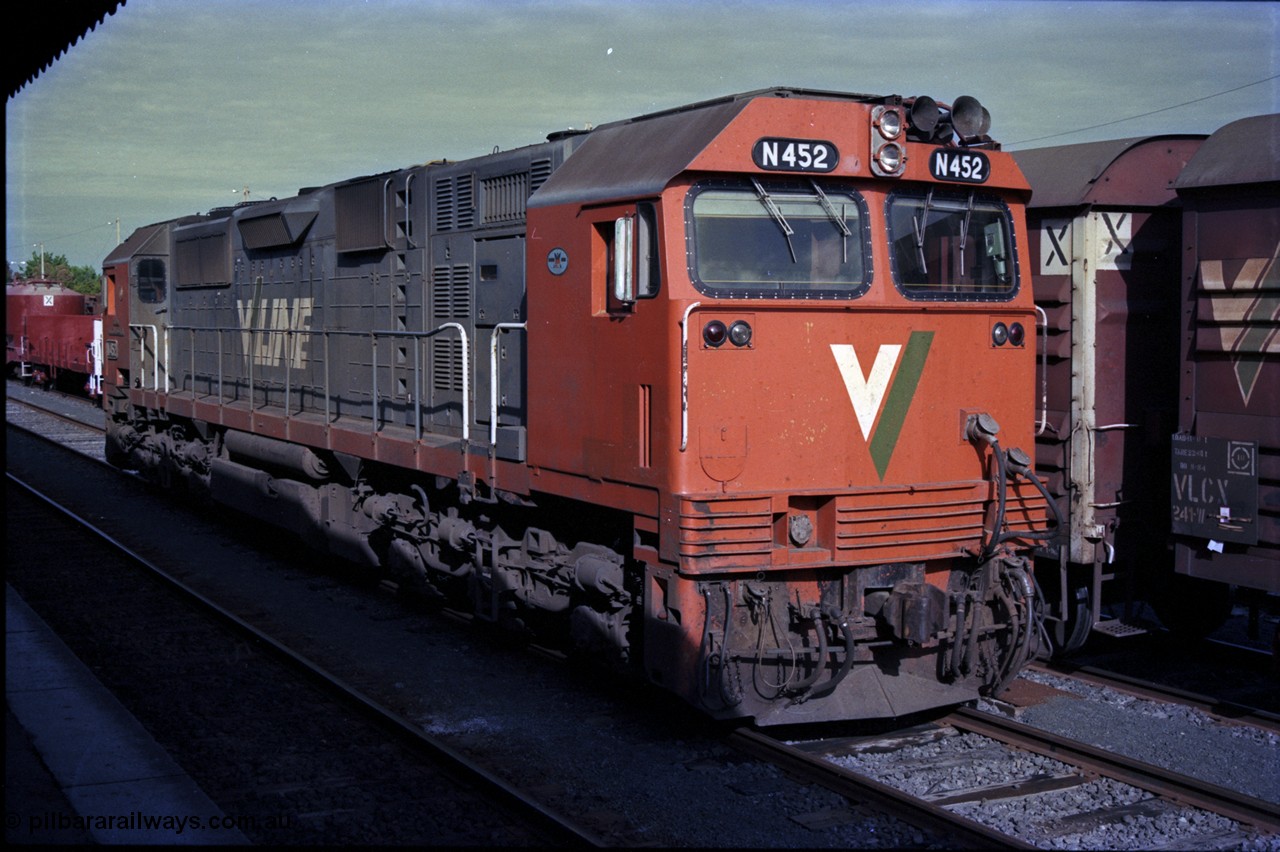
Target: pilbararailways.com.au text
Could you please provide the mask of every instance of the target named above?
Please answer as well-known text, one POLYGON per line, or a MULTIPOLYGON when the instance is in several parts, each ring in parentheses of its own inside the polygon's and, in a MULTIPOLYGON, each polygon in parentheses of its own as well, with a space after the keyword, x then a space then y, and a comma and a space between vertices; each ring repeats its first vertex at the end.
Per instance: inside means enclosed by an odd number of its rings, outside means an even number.
POLYGON ((177 835, 190 831, 247 830, 276 829, 289 826, 291 822, 289 815, 237 817, 222 815, 192 815, 154 814, 136 810, 123 814, 86 815, 51 811, 23 815, 11 812, 6 813, 6 826, 12 830, 25 824, 28 835, 35 835, 46 831, 76 829, 87 831, 167 831, 177 835))

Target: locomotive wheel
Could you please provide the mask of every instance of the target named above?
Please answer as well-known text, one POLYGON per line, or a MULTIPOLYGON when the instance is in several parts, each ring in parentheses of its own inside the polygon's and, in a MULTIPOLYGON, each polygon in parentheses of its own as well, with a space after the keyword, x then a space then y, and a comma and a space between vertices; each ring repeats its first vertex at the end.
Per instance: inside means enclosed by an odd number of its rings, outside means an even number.
POLYGON ((105 460, 114 467, 121 469, 126 469, 128 460, 128 454, 121 451, 116 442, 109 438, 105 441, 104 452, 105 460))
POLYGON ((1179 574, 1165 577, 1152 597, 1151 604, 1162 624, 1172 633, 1181 637, 1195 639, 1202 638, 1220 627, 1232 612, 1232 591, 1229 585, 1179 574))

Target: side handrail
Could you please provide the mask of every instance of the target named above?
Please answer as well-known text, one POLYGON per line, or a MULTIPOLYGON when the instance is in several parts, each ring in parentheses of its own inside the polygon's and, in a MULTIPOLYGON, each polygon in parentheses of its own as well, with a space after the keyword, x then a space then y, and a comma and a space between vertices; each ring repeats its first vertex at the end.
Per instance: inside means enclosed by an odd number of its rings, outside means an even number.
POLYGON ((411 229, 412 222, 411 221, 411 188, 417 176, 417 171, 411 171, 407 176, 405 180, 405 185, 404 232, 407 245, 411 248, 416 248, 420 247, 414 238, 411 229))
MULTIPOLYGON (((469 337, 464 326, 454 321, 424 332, 377 330, 371 332, 329 329, 319 329, 302 331, 261 327, 235 329, 215 326, 173 326, 166 329, 166 336, 173 330, 195 333, 214 333, 217 337, 218 376, 217 381, 219 402, 225 399, 223 384, 225 355, 222 338, 224 334, 286 334, 285 352, 293 352, 293 339, 300 334, 320 335, 323 341, 325 416, 326 422, 332 420, 330 376, 330 340, 332 336, 369 337, 371 344, 371 366, 372 374, 371 391, 373 407, 371 422, 375 432, 383 426, 378 406, 379 393, 377 348, 379 338, 403 338, 419 340, 419 344, 415 349, 415 407, 417 411, 416 438, 422 439, 421 413, 423 396, 421 392, 422 380, 418 362, 421 356, 421 345, 428 339, 443 332, 457 331, 462 344, 462 441, 466 444, 470 439, 470 401, 471 385, 469 337)), ((141 333, 144 343, 149 329, 158 336, 156 326, 130 325, 141 333)), ((250 353, 241 353, 249 356, 250 368, 250 394, 252 395, 254 381, 253 370, 255 360, 250 353)), ((286 375, 286 407, 292 390, 292 376, 286 375)), ((159 389, 159 363, 156 364, 154 386, 159 389)))
MULTIPOLYGON (((375 432, 379 430, 382 424, 377 405, 378 394, 377 375, 378 365, 377 356, 377 338, 384 337, 417 339, 418 343, 415 353, 415 358, 420 357, 421 346, 431 337, 443 332, 451 330, 458 333, 462 343, 462 440, 464 448, 470 439, 470 387, 471 381, 469 357, 469 338, 465 327, 458 322, 447 322, 425 332, 415 332, 384 330, 376 330, 369 332, 373 348, 372 367, 372 389, 374 405, 373 420, 375 432)), ((421 427, 420 414, 422 401, 419 393, 419 398, 415 400, 415 407, 419 413, 416 438, 421 439, 421 427)), ((414 391, 420 391, 421 380, 416 378, 419 385, 414 391)))
POLYGON ((1042 342, 1040 363, 1041 385, 1041 416, 1037 424, 1036 436, 1042 435, 1047 427, 1047 387, 1048 325, 1047 312, 1037 305, 1035 309, 1039 319, 1042 331, 1040 338, 1042 342))
POLYGON ((689 410, 688 397, 688 321, 693 310, 701 305, 701 301, 696 301, 687 306, 681 321, 681 401, 682 411, 680 451, 685 452, 688 441, 688 414, 689 410))
POLYGON ((521 322, 508 322, 495 325, 491 336, 490 355, 490 445, 496 455, 498 416, 498 410, 500 374, 498 367, 498 343, 501 332, 518 329, 523 330, 527 329, 527 323, 521 322))
MULTIPOLYGON (((129 324, 130 330, 139 332, 140 348, 139 346, 140 360, 139 368, 144 378, 146 374, 146 342, 148 338, 148 330, 155 340, 153 347, 154 357, 153 378, 150 390, 160 391, 160 371, 161 361, 159 328, 153 324, 129 324)), ((166 327, 164 362, 168 364, 168 337, 169 329, 166 327)), ((166 391, 167 389, 167 371, 166 373, 166 391)))

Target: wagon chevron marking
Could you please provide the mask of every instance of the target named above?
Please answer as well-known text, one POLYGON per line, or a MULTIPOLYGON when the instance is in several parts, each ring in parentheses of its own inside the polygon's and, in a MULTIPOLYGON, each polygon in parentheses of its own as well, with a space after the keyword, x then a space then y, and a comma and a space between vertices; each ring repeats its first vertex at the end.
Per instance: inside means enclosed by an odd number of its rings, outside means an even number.
POLYGON ((868 441, 868 447, 879 476, 882 481, 895 447, 920 378, 933 337, 933 332, 911 332, 904 353, 901 344, 881 344, 868 376, 864 375, 853 344, 832 344, 831 349, 852 404, 863 438, 868 441), (901 366, 897 365, 901 354, 901 366))
POLYGON ((1243 358, 1273 351, 1277 344, 1277 329, 1271 324, 1280 318, 1280 268, 1279 250, 1271 259, 1255 258, 1247 260, 1229 285, 1226 280, 1223 261, 1219 260, 1202 260, 1200 272, 1203 287, 1207 291, 1211 315, 1217 323, 1223 351, 1230 355, 1242 400, 1247 407, 1263 364, 1257 357, 1243 358))

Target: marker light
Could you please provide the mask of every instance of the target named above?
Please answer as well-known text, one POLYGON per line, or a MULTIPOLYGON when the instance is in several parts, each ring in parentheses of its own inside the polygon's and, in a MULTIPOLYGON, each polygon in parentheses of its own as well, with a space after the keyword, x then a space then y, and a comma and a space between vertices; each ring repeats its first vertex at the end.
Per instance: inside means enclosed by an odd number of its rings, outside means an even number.
POLYGON ((718 320, 712 320, 704 327, 703 336, 705 343, 712 347, 719 347, 725 342, 727 335, 727 330, 725 324, 718 320))
POLYGON ((752 327, 745 321, 738 320, 730 328, 728 332, 730 341, 736 346, 741 347, 750 344, 752 337, 752 327))
POLYGON ((1025 333, 1024 328, 1021 323, 1014 322, 1009 326, 1009 342, 1013 345, 1019 347, 1023 345, 1025 338, 1025 333))
POLYGON ((1003 322, 997 322, 993 328, 992 333, 992 339, 995 346, 1002 346, 1009 340, 1009 330, 1003 322))

